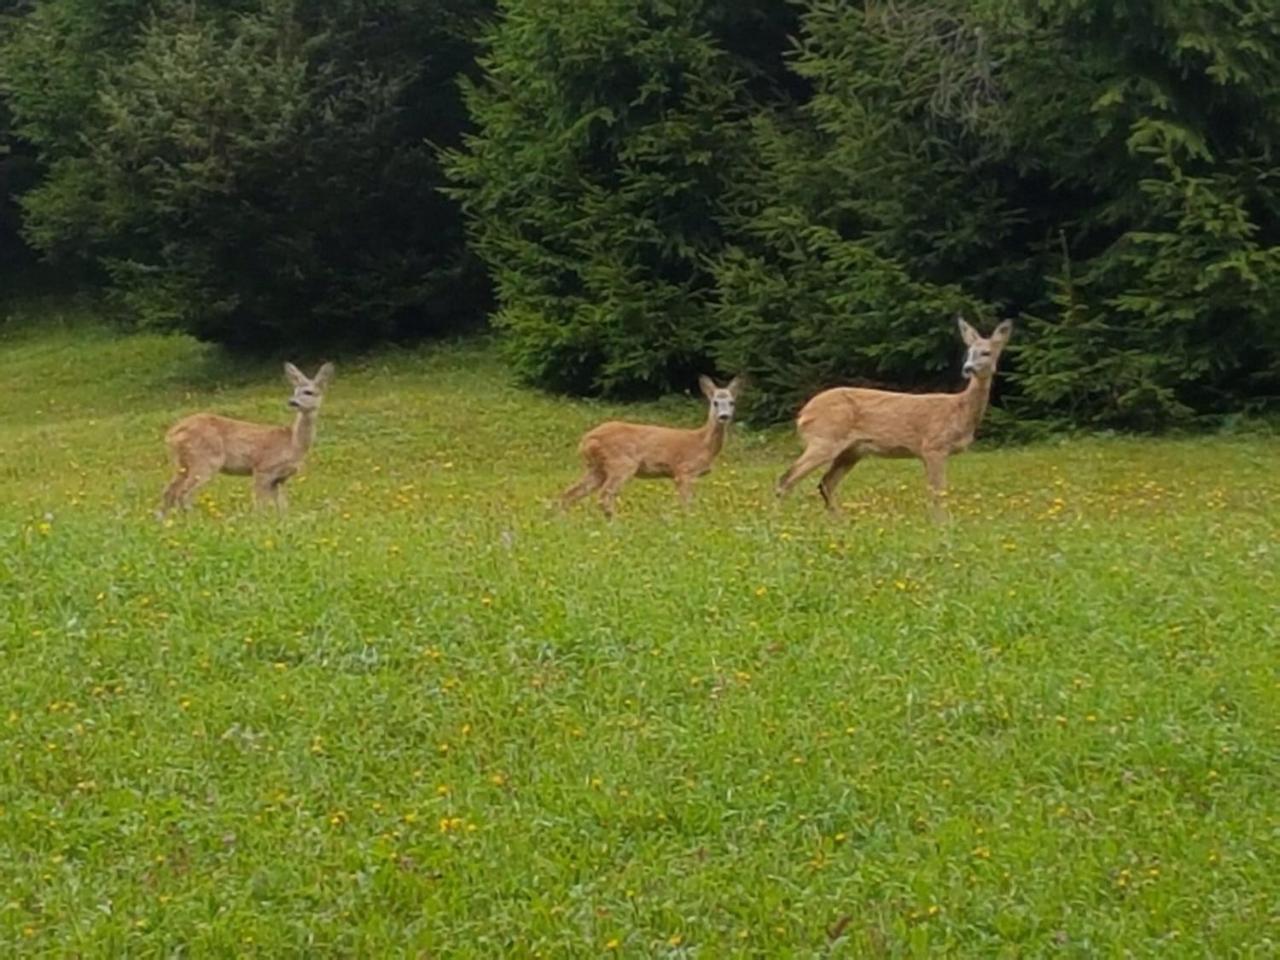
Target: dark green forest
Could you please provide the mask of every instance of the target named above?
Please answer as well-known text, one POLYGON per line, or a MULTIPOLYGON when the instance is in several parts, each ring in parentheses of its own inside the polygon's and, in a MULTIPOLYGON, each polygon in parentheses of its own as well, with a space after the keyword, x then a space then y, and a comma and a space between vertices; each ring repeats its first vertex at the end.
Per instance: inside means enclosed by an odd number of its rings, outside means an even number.
POLYGON ((784 421, 811 392, 839 382, 921 390, 958 384, 957 311, 985 329, 1007 317, 1018 325, 998 399, 1006 414, 1032 424, 1155 430, 1274 410, 1280 390, 1280 5, 1271 0, 190 0, 0 0, 0 284, 17 291, 34 270, 97 293, 119 324, 184 331, 237 350, 343 349, 493 328, 521 379, 552 391, 627 398, 688 389, 700 371, 747 374, 752 418, 784 421))

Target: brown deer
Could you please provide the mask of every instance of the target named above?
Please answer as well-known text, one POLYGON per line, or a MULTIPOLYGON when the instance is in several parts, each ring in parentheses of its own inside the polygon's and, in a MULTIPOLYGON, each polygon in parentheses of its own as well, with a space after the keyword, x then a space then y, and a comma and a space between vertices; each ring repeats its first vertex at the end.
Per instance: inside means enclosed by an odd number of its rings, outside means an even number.
POLYGON ((193 493, 219 473, 239 476, 252 475, 256 503, 261 504, 270 499, 281 512, 287 505, 282 485, 297 472, 314 440, 317 414, 324 392, 334 373, 333 364, 325 363, 311 380, 291 363, 285 363, 283 370, 295 389, 287 404, 298 412, 291 426, 274 426, 233 419, 209 413, 198 413, 180 420, 166 433, 165 440, 175 466, 175 475, 164 491, 161 518, 176 506, 189 507, 193 493))
POLYGON ((618 492, 634 476, 645 478, 668 477, 673 479, 682 504, 690 503, 694 479, 710 471, 712 463, 721 450, 742 384, 741 378, 734 378, 725 388, 718 387, 708 376, 700 376, 698 385, 709 403, 708 421, 699 429, 680 429, 615 421, 603 423, 585 434, 578 447, 587 469, 582 479, 563 493, 560 499, 562 509, 566 509, 595 490, 600 489, 599 502, 606 517, 612 518, 618 492))
POLYGON ((818 487, 829 511, 836 512, 835 490, 847 473, 864 457, 915 458, 923 461, 935 519, 945 514, 940 504, 945 492, 945 465, 948 457, 969 447, 987 407, 992 382, 1000 356, 1012 332, 1012 321, 999 323, 990 338, 984 339, 967 321, 956 316, 960 334, 968 349, 962 372, 970 381, 960 393, 913 394, 860 388, 834 388, 819 393, 807 402, 797 417, 797 429, 806 446, 803 453, 778 481, 776 491, 779 499, 804 477, 820 467, 827 467, 818 487))

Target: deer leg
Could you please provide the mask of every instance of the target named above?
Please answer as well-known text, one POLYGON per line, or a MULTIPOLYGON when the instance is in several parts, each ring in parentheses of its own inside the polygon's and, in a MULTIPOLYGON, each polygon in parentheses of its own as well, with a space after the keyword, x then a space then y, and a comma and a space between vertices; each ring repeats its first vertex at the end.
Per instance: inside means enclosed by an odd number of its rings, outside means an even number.
POLYGON ((632 464, 607 477, 601 490, 599 500, 601 508, 608 519, 612 519, 614 515, 616 499, 619 491, 634 475, 638 465, 632 464))
POLYGON ((169 453, 174 465, 175 471, 163 494, 160 515, 162 519, 174 508, 190 509, 192 497, 197 490, 208 482, 222 469, 225 459, 220 443, 187 436, 180 438, 167 439, 169 453))
POLYGON ((828 444, 822 444, 808 447, 783 475, 778 481, 776 487, 776 494, 779 499, 785 496, 795 484, 822 465, 829 463, 834 459, 834 453, 828 444))
POLYGON ((679 499, 683 507, 688 507, 692 501, 693 487, 695 477, 689 474, 678 474, 673 477, 679 499))
POLYGON ((184 499, 187 489, 193 480, 193 465, 199 462, 199 458, 193 454, 188 446, 170 445, 169 452, 174 468, 174 474, 163 492, 159 516, 162 520, 175 508, 189 506, 184 499))
POLYGON ((566 510, 578 501, 600 487, 604 481, 604 473, 595 467, 590 467, 582 478, 575 484, 563 492, 560 498, 560 509, 566 510))
POLYGON ((187 470, 183 467, 178 467, 177 471, 163 492, 162 503, 159 513, 161 520, 181 502, 181 492, 187 480, 187 470))
POLYGON ((261 507, 269 500, 274 502, 276 498, 276 486, 279 480, 270 474, 262 473, 255 473, 253 479, 253 489, 255 506, 261 507))
POLYGON ((285 488, 285 478, 281 478, 272 483, 272 490, 275 506, 279 514, 283 515, 287 512, 288 506, 288 499, 285 488))
POLYGON ((928 485, 930 489, 931 501, 930 511, 932 519, 939 522, 947 519, 947 512, 943 500, 946 490, 946 479, 945 474, 946 454, 930 453, 922 457, 928 485))
POLYGON ((184 510, 190 509, 193 497, 197 490, 209 482, 216 472, 211 470, 199 471, 189 468, 184 483, 176 495, 176 499, 184 510))
POLYGON ((851 450, 846 450, 838 456, 826 472, 820 482, 818 488, 829 512, 833 514, 838 512, 835 496, 836 489, 845 476, 858 462, 859 456, 851 450))

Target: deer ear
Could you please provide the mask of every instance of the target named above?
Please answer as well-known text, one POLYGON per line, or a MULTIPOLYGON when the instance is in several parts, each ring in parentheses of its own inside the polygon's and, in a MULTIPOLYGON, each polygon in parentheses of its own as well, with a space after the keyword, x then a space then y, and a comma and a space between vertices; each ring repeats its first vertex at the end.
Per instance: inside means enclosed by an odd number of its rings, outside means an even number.
POLYGON ((289 362, 284 362, 284 371, 287 378, 296 386, 300 386, 308 382, 305 376, 296 366, 289 362))
POLYGON ((716 389, 716 385, 712 379, 705 375, 701 375, 698 381, 700 389, 704 396, 711 400, 716 389))
POLYGON ((726 388, 735 399, 737 399, 746 383, 746 378, 739 374, 732 379, 726 388))
POLYGON ((958 313, 955 317, 960 335, 966 346, 971 346, 981 338, 976 329, 963 319, 958 313))
POLYGON ((312 381, 316 387, 322 390, 331 382, 334 374, 334 365, 330 362, 326 362, 321 367, 312 381))
POLYGON ((1014 325, 1012 320, 1005 320, 998 325, 992 335, 991 339, 997 342, 1002 346, 1008 341, 1012 333, 1014 325))

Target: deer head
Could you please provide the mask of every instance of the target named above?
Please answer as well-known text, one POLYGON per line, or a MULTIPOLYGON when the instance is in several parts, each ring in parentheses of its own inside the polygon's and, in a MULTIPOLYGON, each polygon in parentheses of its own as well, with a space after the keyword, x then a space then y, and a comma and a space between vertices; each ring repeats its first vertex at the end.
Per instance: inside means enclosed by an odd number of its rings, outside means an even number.
POLYGON ((314 412, 320 407, 323 393, 334 373, 333 363, 324 363, 314 378, 307 378, 294 364, 285 362, 284 369, 286 376, 295 388, 288 402, 288 406, 300 412, 314 412))
POLYGON ((961 337, 968 348, 962 371, 965 377, 975 377, 979 379, 989 379, 994 375, 999 357, 1010 337, 1013 327, 1012 321, 1006 320, 999 324, 989 338, 984 338, 958 314, 956 318, 961 337))
POLYGON ((736 399, 741 388, 741 377, 736 377, 725 387, 718 387, 711 378, 704 375, 699 377, 699 384, 701 391, 710 403, 710 410, 713 418, 717 423, 726 424, 730 422, 734 416, 736 399))

